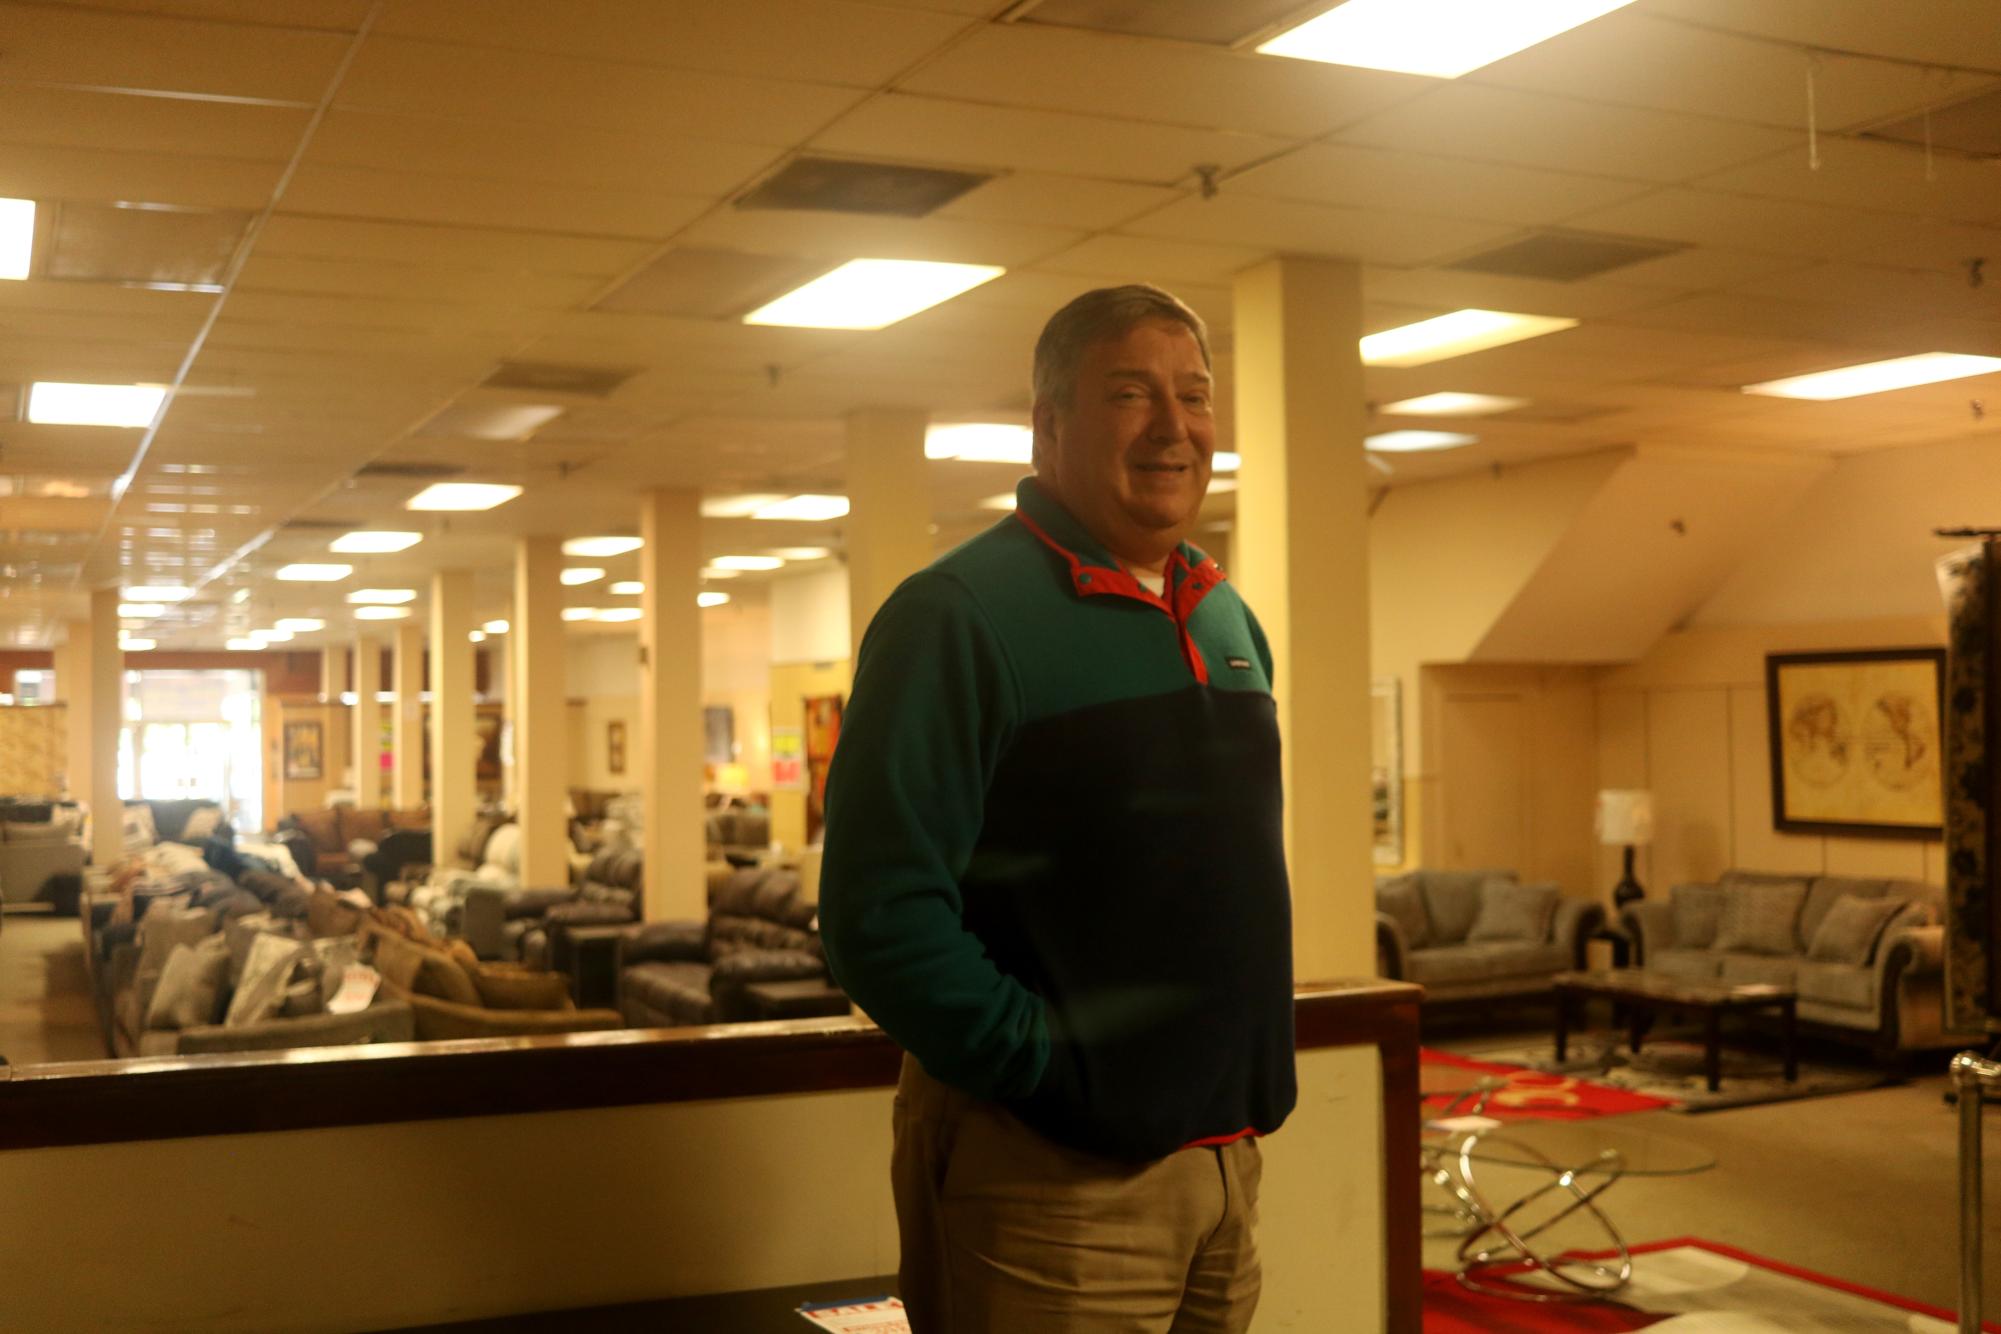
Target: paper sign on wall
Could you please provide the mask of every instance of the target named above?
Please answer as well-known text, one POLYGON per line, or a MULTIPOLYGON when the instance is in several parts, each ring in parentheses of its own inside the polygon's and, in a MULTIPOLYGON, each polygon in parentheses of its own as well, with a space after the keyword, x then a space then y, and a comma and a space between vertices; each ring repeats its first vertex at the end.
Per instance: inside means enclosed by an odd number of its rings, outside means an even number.
POLYGON ((803 729, 796 727, 773 727, 771 731, 771 752, 772 780, 774 788, 788 790, 803 790, 805 786, 805 751, 803 729))

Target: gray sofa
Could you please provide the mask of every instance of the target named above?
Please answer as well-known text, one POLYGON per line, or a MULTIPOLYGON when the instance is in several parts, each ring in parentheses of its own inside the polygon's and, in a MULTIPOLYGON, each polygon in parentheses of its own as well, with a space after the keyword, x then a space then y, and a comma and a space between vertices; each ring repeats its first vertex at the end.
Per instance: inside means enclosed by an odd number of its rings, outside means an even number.
POLYGON ((1637 963, 1648 970, 1690 979, 1793 986, 1802 1027, 1819 1034, 1864 1043, 1883 1054, 1954 1045, 1942 1032, 1942 890, 1913 881, 1785 874, 1730 869, 1714 883, 1675 885, 1667 897, 1640 901, 1622 913, 1621 927, 1634 941, 1637 963))
POLYGON ((1376 880, 1378 971, 1382 976, 1422 984, 1426 1003, 1550 994, 1554 973, 1584 967, 1587 940, 1605 921, 1603 909, 1595 903, 1564 896, 1554 884, 1524 885, 1511 870, 1417 870, 1376 880))

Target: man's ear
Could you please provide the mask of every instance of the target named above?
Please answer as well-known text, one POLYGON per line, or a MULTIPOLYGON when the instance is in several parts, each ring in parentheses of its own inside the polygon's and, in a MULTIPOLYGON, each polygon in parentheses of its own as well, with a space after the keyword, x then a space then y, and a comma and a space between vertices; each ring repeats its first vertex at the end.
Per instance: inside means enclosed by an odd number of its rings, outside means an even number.
POLYGON ((1037 474, 1044 474, 1053 467, 1056 442, 1056 429, 1057 415, 1055 405, 1046 400, 1037 400, 1032 407, 1032 464, 1037 474))

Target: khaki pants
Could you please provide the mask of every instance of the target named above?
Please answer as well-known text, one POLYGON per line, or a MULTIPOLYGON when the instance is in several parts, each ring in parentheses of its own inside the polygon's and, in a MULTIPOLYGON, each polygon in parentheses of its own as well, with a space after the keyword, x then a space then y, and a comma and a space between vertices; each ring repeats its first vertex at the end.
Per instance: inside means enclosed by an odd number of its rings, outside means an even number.
POLYGON ((1240 1334, 1248 1328, 1262 1283, 1253 1237, 1262 1154, 1253 1138, 1216 1148, 1187 1148, 1150 1164, 1127 1164, 1068 1149, 1040 1137, 1005 1110, 939 1083, 906 1054, 895 1100, 892 1178, 902 1246, 900 1285, 914 1334, 1240 1334))

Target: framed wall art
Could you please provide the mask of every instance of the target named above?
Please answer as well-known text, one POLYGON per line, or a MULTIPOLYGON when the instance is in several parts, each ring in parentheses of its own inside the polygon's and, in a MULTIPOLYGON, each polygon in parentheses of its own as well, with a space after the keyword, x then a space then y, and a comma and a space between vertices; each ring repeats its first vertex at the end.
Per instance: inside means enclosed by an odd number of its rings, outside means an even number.
POLYGON ((286 780, 304 781, 321 779, 324 775, 324 728, 320 721, 288 721, 283 725, 284 775, 286 780))
POLYGON ((1941 836, 1943 821, 1941 729, 1944 650, 1917 648, 1770 655, 1765 659, 1774 828, 1784 832, 1930 838, 1941 836))
POLYGON ((1400 684, 1397 678, 1376 678, 1371 684, 1371 766, 1373 861, 1378 866, 1396 866, 1404 860, 1402 781, 1400 684))
POLYGON ((612 720, 607 722, 607 772, 613 775, 622 775, 626 772, 627 752, 627 728, 624 720, 612 720))

